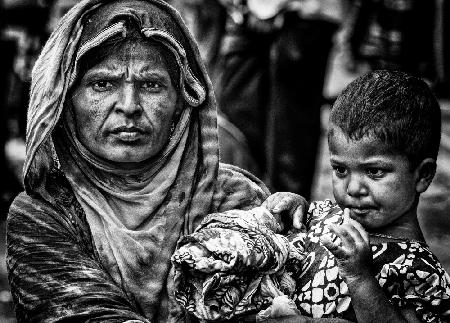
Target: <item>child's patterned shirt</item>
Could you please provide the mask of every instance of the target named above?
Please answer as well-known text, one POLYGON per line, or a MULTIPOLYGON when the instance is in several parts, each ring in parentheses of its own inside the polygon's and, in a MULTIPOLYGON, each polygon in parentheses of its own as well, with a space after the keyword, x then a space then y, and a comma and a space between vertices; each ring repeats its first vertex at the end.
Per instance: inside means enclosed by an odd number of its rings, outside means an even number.
MULTIPOLYGON (((408 307, 414 309, 418 318, 425 322, 447 322, 450 318, 450 278, 441 265, 439 261, 431 252, 426 244, 421 242, 405 240, 399 240, 394 242, 378 243, 371 243, 373 255, 373 263, 376 279, 388 297, 392 304, 400 308, 408 307)), ((291 273, 297 285, 294 294, 296 304, 303 314, 311 317, 339 317, 349 319, 355 319, 347 285, 339 273, 335 258, 321 243, 319 239, 323 235, 329 233, 328 224, 342 224, 343 212, 337 205, 328 200, 312 203, 308 213, 307 224, 308 232, 305 237, 304 233, 290 235, 291 244, 306 252, 307 258, 299 262, 292 261, 287 264, 287 271, 291 273)))

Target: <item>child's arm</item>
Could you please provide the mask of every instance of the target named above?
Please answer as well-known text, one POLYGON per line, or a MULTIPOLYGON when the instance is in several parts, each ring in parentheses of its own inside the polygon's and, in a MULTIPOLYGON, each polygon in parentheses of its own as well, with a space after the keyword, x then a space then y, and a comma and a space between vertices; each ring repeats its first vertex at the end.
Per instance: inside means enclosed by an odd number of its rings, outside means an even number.
POLYGON ((338 226, 330 226, 330 230, 336 234, 341 240, 341 245, 334 243, 327 236, 321 239, 323 244, 336 258, 339 268, 340 273, 347 283, 358 322, 381 322, 385 323, 392 322, 399 323, 406 322, 411 323, 422 322, 416 317, 414 310, 402 310, 392 305, 374 277, 371 267, 372 261, 372 254, 369 242, 369 236, 361 224, 349 218, 349 209, 344 209, 344 221, 342 225, 338 226))

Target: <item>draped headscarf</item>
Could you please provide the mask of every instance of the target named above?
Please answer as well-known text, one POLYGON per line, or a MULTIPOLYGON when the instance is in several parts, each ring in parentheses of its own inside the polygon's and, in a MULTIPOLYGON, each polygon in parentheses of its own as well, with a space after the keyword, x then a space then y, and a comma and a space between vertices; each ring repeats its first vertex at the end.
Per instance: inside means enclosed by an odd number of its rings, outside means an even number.
MULTIPOLYGON (((211 85, 195 42, 176 11, 161 0, 86 0, 79 3, 68 12, 49 39, 33 69, 31 97, 28 114, 27 141, 27 155, 24 170, 26 192, 47 198, 46 183, 53 168, 62 170, 72 187, 76 197, 85 212, 100 259, 117 284, 122 287, 147 318, 166 322, 176 306, 171 303, 171 280, 167 278, 170 270, 170 257, 180 236, 191 233, 204 215, 216 211, 218 197, 224 199, 223 194, 218 194, 217 179, 219 166, 216 116, 216 104, 211 85), (126 35, 126 20, 132 20, 146 38, 168 50, 176 61, 179 77, 177 89, 183 102, 182 111, 171 137, 159 153, 141 167, 124 170, 95 156, 79 142, 73 122, 68 94, 79 77, 78 61, 87 53, 112 37, 121 34, 126 35)), ((248 191, 235 194, 227 193, 227 199, 236 196, 237 201, 231 206, 237 206, 256 193, 248 191)), ((267 194, 264 188, 255 185, 259 195, 267 194)))

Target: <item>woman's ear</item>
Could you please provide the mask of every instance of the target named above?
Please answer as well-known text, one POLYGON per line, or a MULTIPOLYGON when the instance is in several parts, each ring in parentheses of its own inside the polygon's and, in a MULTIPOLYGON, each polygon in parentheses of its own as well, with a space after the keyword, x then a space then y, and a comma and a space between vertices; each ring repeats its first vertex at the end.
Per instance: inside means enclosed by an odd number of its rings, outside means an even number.
POLYGON ((416 192, 420 194, 421 193, 425 192, 428 188, 432 181, 436 171, 436 160, 432 158, 426 158, 418 165, 415 171, 416 173, 416 192))

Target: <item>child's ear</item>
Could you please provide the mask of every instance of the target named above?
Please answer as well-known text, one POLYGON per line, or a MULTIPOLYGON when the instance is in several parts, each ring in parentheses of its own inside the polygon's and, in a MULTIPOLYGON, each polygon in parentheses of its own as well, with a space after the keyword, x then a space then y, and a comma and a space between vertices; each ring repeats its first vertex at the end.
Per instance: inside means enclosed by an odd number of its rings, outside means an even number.
POLYGON ((432 158, 426 158, 418 165, 415 171, 416 173, 416 192, 421 193, 425 192, 431 183, 436 171, 436 160, 432 158))

